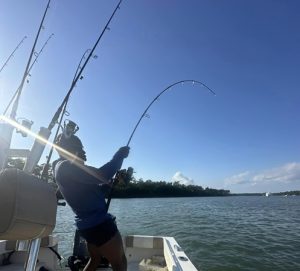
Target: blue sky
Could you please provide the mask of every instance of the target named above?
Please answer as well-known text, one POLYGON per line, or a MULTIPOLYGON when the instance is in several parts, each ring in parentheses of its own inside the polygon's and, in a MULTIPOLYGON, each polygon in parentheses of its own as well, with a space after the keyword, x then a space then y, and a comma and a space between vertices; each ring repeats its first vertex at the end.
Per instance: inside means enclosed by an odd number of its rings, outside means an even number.
MULTIPOLYGON (((149 110, 150 118, 144 118, 132 140, 130 157, 124 163, 124 167, 134 166, 137 178, 168 181, 175 180, 209 187, 229 189, 233 192, 273 192, 300 189, 300 108, 299 78, 300 64, 300 19, 298 15, 300 5, 299 1, 199 1, 156 1, 124 0, 121 6, 96 50, 97 59, 92 59, 83 73, 84 79, 79 82, 72 95, 68 108, 70 116, 80 127, 78 134, 85 146, 89 164, 96 166, 105 163, 121 145, 125 145, 139 117, 151 100, 168 85, 183 79, 192 79, 202 81, 217 93, 216 98, 204 88, 190 84, 179 85, 164 94, 149 110)), ((91 1, 52 0, 37 48, 41 47, 50 34, 54 34, 31 73, 29 83, 25 85, 18 112, 18 118, 24 117, 34 120, 33 130, 38 131, 40 126, 47 126, 69 87, 78 63, 84 51, 93 45, 116 5, 118 1, 91 1)), ((4 62, 23 36, 29 36, 0 75, 0 107, 1 113, 20 82, 47 1, 30 0, 26 1, 4 0, 0 2, 0 65, 4 62)), ((15 134, 12 147, 31 147, 32 138, 24 139, 15 134)))

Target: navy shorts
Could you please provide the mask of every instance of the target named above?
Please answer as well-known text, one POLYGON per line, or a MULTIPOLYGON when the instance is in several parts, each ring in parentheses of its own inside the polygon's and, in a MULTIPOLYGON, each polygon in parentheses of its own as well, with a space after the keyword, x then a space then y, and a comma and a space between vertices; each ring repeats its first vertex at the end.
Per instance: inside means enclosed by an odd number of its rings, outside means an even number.
POLYGON ((117 225, 113 219, 108 219, 108 220, 91 228, 80 230, 79 231, 80 235, 89 243, 97 246, 101 246, 113 238, 118 231, 117 225))

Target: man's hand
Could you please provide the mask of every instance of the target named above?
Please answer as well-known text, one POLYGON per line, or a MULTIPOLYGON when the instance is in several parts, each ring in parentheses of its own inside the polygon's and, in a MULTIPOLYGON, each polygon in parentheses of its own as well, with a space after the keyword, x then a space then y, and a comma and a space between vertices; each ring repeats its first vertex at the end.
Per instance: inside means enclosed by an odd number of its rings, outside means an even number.
POLYGON ((118 150, 117 155, 118 157, 123 158, 123 159, 128 157, 130 148, 131 147, 125 146, 123 147, 122 147, 118 150))

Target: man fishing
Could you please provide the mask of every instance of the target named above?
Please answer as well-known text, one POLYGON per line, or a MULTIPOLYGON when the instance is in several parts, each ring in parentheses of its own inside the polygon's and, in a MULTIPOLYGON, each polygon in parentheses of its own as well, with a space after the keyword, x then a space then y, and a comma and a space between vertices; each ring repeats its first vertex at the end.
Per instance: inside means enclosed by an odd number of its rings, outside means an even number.
POLYGON ((110 263, 114 271, 127 271, 127 262, 124 250, 121 236, 116 225, 113 217, 107 211, 104 193, 100 187, 112 185, 111 179, 121 167, 124 158, 128 157, 129 151, 129 146, 122 147, 116 152, 111 161, 98 169, 84 164, 86 160, 86 155, 80 139, 73 134, 70 135, 64 134, 59 135, 55 145, 60 158, 54 162, 54 176, 61 192, 65 199, 72 209, 75 214, 75 222, 81 236, 86 240, 90 258, 88 263, 83 270, 88 271, 96 270, 101 261, 101 257, 105 257, 110 263))

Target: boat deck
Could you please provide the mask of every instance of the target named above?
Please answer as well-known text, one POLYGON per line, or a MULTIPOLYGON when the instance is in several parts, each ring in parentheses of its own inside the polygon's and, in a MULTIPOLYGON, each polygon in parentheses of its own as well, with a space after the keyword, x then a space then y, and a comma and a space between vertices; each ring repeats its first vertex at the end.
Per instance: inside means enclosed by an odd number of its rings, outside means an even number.
MULTIPOLYGON (((134 235, 132 236, 126 236, 123 240, 129 271, 198 271, 191 262, 173 237, 145 236, 134 235)), ((38 252, 38 261, 35 270, 39 270, 43 266, 46 270, 57 271, 70 270, 66 261, 60 263, 59 265, 57 255, 53 252, 58 250, 58 242, 57 238, 50 236, 46 238, 42 239, 41 246, 38 252)), ((11 271, 24 270, 24 265, 28 254, 26 250, 15 250, 16 241, 0 241, 0 266, 0 271, 11 271), (4 260, 9 260, 9 265, 1 265, 4 260)), ((99 270, 109 271, 113 269, 110 268, 99 268, 99 270)))

